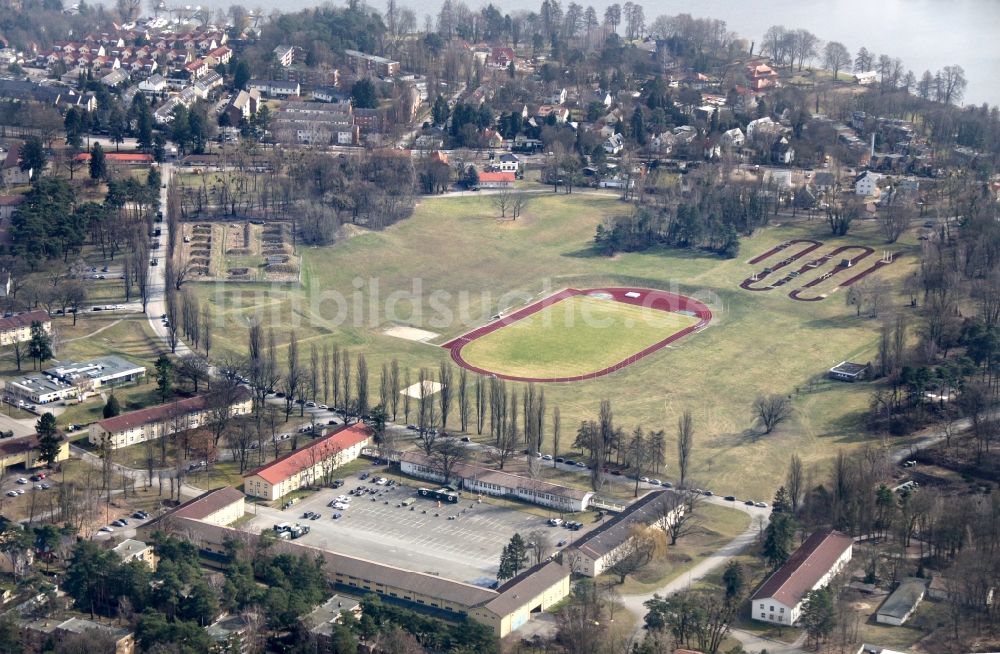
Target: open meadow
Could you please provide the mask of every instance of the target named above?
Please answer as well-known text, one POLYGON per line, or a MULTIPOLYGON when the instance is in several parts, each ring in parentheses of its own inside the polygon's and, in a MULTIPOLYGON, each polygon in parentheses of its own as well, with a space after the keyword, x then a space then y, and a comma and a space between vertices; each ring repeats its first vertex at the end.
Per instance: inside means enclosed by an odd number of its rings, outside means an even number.
MULTIPOLYGON (((215 313, 213 356, 245 351, 248 319, 255 315, 273 331, 282 350, 294 330, 307 359, 310 345, 334 344, 355 354, 364 353, 372 376, 370 387, 377 390, 380 367, 395 357, 415 380, 420 367, 435 369, 450 353, 440 345, 488 322, 501 309, 515 310, 563 288, 587 288, 612 285, 660 289, 689 296, 706 304, 714 316, 710 325, 610 375, 587 381, 544 384, 548 408, 559 406, 562 417, 561 451, 567 451, 580 420, 595 418, 601 399, 610 399, 617 424, 628 432, 637 426, 664 430, 672 440, 680 411, 692 410, 697 437, 691 474, 695 482, 718 492, 770 498, 793 451, 808 464, 830 461, 838 447, 854 447, 865 439, 859 426, 871 392, 866 386, 826 381, 824 371, 845 359, 864 362, 874 359, 878 321, 856 316, 842 289, 822 301, 798 302, 787 295, 797 284, 763 293, 739 289, 739 283, 762 267, 747 261, 789 239, 814 238, 829 248, 858 244, 881 249, 882 240, 873 221, 857 222, 848 237, 832 238, 824 219, 799 217, 789 224, 775 224, 742 241, 740 255, 728 261, 702 252, 661 249, 603 257, 591 248, 595 227, 608 216, 627 210, 617 199, 590 194, 533 194, 528 208, 517 221, 498 221, 489 197, 469 196, 423 199, 413 217, 378 233, 363 233, 329 247, 299 249, 303 264, 301 287, 278 284, 202 283, 191 285, 215 313), (765 437, 752 430, 751 404, 759 394, 794 395, 795 418, 765 437), (384 333, 399 325, 415 327, 439 336, 417 342, 384 333)), ((915 240, 890 247, 902 256, 873 276, 900 278, 915 271, 915 257, 904 256, 915 240)), ((500 364, 514 366, 531 353, 497 347, 500 364)), ((673 479, 673 446, 670 442, 664 479, 673 479)), ((546 433, 543 451, 551 451, 551 433, 546 433)))

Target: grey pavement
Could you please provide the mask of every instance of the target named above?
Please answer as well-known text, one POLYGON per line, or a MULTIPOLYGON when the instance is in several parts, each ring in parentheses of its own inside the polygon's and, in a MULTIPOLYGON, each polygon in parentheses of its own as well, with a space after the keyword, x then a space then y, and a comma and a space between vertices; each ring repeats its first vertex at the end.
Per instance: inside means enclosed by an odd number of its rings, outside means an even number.
POLYGON ((271 529, 275 524, 284 522, 308 525, 312 532, 299 539, 301 543, 469 583, 484 585, 494 580, 503 547, 514 533, 526 534, 535 530, 546 533, 553 545, 558 539, 567 537, 562 530, 547 525, 543 517, 467 498, 456 504, 439 506, 437 501, 417 497, 415 487, 399 485, 387 489, 350 476, 342 488, 317 491, 285 511, 262 505, 250 505, 247 510, 256 516, 240 528, 255 532, 271 529), (352 496, 349 508, 341 510, 328 507, 328 503, 358 486, 379 489, 377 495, 352 496), (305 512, 318 512, 322 517, 314 521, 302 517, 305 512), (400 506, 401 502, 411 497, 415 501, 409 506, 400 506), (331 517, 336 511, 342 515, 338 520, 331 517))

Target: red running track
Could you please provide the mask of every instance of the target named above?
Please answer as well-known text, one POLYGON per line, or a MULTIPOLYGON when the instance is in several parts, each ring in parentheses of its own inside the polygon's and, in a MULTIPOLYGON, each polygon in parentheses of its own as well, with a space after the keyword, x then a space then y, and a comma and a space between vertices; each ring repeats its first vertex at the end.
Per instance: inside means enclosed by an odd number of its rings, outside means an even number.
POLYGON ((452 359, 462 367, 480 374, 511 381, 548 383, 580 381, 604 376, 621 369, 708 325, 712 318, 712 313, 703 303, 685 296, 652 289, 611 287, 588 289, 566 289, 467 333, 441 346, 450 350, 452 359), (515 376, 498 373, 472 365, 463 358, 461 352, 465 345, 474 340, 533 314, 566 298, 595 293, 607 293, 616 301, 628 304, 667 312, 686 311, 693 313, 699 318, 699 322, 675 333, 611 366, 595 372, 582 375, 552 378, 515 376), (638 298, 624 297, 629 291, 641 294, 638 298))

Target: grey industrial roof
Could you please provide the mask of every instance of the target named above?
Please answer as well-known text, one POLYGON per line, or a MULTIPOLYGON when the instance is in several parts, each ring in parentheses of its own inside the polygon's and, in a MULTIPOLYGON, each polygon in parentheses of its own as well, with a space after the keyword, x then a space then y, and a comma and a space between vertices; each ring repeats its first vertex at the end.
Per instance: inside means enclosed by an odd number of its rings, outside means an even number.
POLYGON ((632 526, 636 524, 647 525, 666 516, 664 502, 671 501, 670 509, 680 504, 676 499, 676 492, 672 490, 657 490, 649 493, 630 505, 623 511, 607 520, 604 524, 586 534, 576 541, 573 546, 595 559, 605 555, 621 545, 628 537, 632 526))
POLYGON ((926 590, 926 581, 919 578, 907 578, 900 585, 885 601, 878 611, 877 615, 891 617, 902 620, 915 608, 922 598, 926 590))

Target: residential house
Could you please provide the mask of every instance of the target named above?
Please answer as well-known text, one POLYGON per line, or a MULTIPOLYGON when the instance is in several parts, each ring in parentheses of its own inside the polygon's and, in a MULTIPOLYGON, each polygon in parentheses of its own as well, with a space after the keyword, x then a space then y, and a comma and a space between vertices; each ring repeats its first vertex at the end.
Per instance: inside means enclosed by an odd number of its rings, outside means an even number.
POLYGON ((260 92, 254 88, 248 91, 241 90, 233 95, 224 111, 228 114, 231 126, 239 126, 243 120, 248 120, 257 114, 261 105, 260 92))
POLYGON ((876 614, 876 623, 896 626, 902 626, 912 615, 927 592, 927 585, 926 580, 918 578, 907 578, 893 591, 878 610, 876 614))
POLYGON ((150 570, 155 572, 157 559, 155 555, 153 546, 142 541, 129 538, 124 540, 112 549, 112 552, 116 554, 121 560, 124 563, 135 561, 145 564, 150 570))
POLYGON ((0 226, 1 226, 12 217, 13 214, 24 201, 24 196, 19 194, 20 195, 0 195, 0 226))
POLYGON ((248 473, 243 476, 246 494, 272 501, 303 487, 331 481, 331 475, 337 468, 358 458, 363 448, 371 444, 372 438, 371 430, 363 424, 357 423, 339 429, 248 473))
POLYGON ((689 144, 698 137, 698 129, 690 125, 684 125, 673 128, 673 132, 675 145, 684 144, 689 144))
POLYGON ((294 81, 264 80, 253 79, 248 81, 247 88, 252 90, 256 89, 263 95, 270 97, 280 97, 299 96, 301 89, 299 83, 294 81))
POLYGON ((515 152, 531 154, 544 150, 544 144, 538 139, 534 139, 520 134, 515 137, 511 147, 511 151, 515 152))
POLYGON ((792 555, 785 563, 765 581, 751 597, 751 617, 755 620, 789 626, 797 623, 807 594, 826 585, 851 559, 854 538, 835 531, 816 531, 792 555))
POLYGON ((316 640, 322 650, 329 650, 332 633, 334 625, 340 623, 345 612, 357 619, 361 619, 362 611, 360 601, 354 598, 343 595, 334 595, 322 604, 301 618, 303 624, 316 640))
POLYGON ((569 110, 564 107, 549 105, 540 105, 533 116, 539 125, 544 123, 548 120, 550 116, 553 116, 556 124, 565 124, 569 117, 569 110))
POLYGON ((313 100, 330 103, 337 103, 349 101, 349 96, 333 86, 321 86, 313 88, 310 94, 313 100))
MULTIPOLYGON (((0 179, 3 185, 7 187, 27 184, 31 181, 33 169, 22 170, 20 164, 20 150, 21 146, 18 142, 11 145, 0 167, 0 179)), ((0 339, 0 345, 4 344, 0 339)))
POLYGON ((272 51, 275 59, 280 66, 287 68, 294 62, 294 49, 292 46, 284 45, 280 45, 275 47, 272 51))
POLYGON ((668 155, 673 151, 674 141, 674 134, 668 130, 660 134, 655 134, 650 138, 649 145, 650 150, 657 152, 663 155, 668 155))
POLYGON ((45 644, 61 641, 71 636, 81 635, 90 632, 100 632, 109 636, 109 646, 105 649, 89 649, 90 654, 132 654, 135 650, 135 641, 134 632, 130 629, 103 622, 96 622, 83 618, 72 617, 64 620, 40 619, 22 623, 22 644, 25 652, 36 652, 49 651, 45 644))
POLYGON ((494 47, 491 52, 488 60, 489 66, 496 68, 507 68, 514 61, 516 67, 516 56, 512 48, 506 47, 494 47))
POLYGON ((833 190, 836 181, 833 173, 827 172, 817 172, 814 176, 812 182, 814 188, 820 192, 825 192, 833 190))
POLYGON ((196 80, 208 74, 210 68, 206 60, 199 58, 185 65, 183 69, 191 80, 196 80))
POLYGON ((173 111, 177 106, 182 104, 179 97, 173 96, 175 97, 170 97, 162 104, 154 110, 153 115, 154 120, 159 124, 166 124, 173 120, 173 111))
POLYGON ((620 554, 627 546, 633 527, 651 527, 665 529, 677 519, 685 510, 685 504, 674 490, 659 490, 648 493, 574 542, 564 551, 563 558, 577 574, 592 577, 597 577, 613 565, 620 554))
POLYGON ((786 137, 783 136, 774 142, 771 148, 770 155, 771 162, 775 164, 786 165, 791 164, 795 157, 795 150, 786 137))
POLYGON ((102 77, 100 79, 100 83, 110 88, 116 87, 126 83, 129 79, 128 74, 118 68, 112 70, 102 77))
POLYGON ((876 83, 878 79, 878 75, 877 71, 862 71, 854 74, 854 81, 858 84, 864 86, 870 85, 876 83))
POLYGON ((212 63, 209 65, 227 64, 230 62, 233 52, 228 46, 221 46, 214 49, 207 54, 206 57, 212 63))
POLYGON ((749 88, 755 91, 760 91, 774 87, 778 85, 779 74, 769 66, 763 63, 751 63, 746 68, 746 72, 749 88))
POLYGON ((765 182, 773 184, 776 189, 785 192, 791 191, 793 187, 793 179, 791 170, 774 170, 770 169, 765 172, 764 177, 765 182))
POLYGON ((89 428, 89 443, 99 446, 106 444, 112 449, 116 449, 207 425, 218 411, 227 411, 230 416, 247 415, 251 410, 251 393, 240 386, 227 407, 223 407, 212 401, 209 396, 201 395, 126 413, 92 423, 89 428))
POLYGON ((392 77, 398 74, 400 70, 400 62, 388 59, 384 57, 368 54, 355 50, 345 50, 345 55, 350 66, 359 74, 372 73, 380 77, 392 77))
POLYGON ((212 70, 210 73, 194 84, 193 88, 198 98, 203 99, 207 99, 212 90, 222 86, 224 80, 220 74, 212 70))
POLYGON ((157 95, 166 91, 167 87, 167 81, 161 74, 153 74, 138 84, 139 91, 145 95, 157 95))
POLYGON ((743 146, 745 142, 745 136, 742 130, 738 127, 729 130, 723 133, 720 138, 721 145, 731 148, 738 148, 743 146))
POLYGON ((694 107, 691 111, 695 119, 706 122, 709 122, 714 114, 719 110, 715 105, 705 104, 705 105, 694 107))
POLYGON ((509 153, 504 153, 493 159, 492 166, 496 172, 514 173, 516 175, 519 171, 520 160, 516 155, 509 153))
POLYGON ((204 628, 212 643, 208 650, 209 654, 246 654, 250 649, 245 641, 249 624, 240 614, 223 616, 213 623, 204 628))
POLYGON ((855 194, 860 197, 875 197, 880 193, 879 184, 883 178, 881 174, 870 171, 866 171, 857 175, 854 180, 855 194))
POLYGON ((38 322, 46 333, 51 333, 51 318, 46 311, 36 310, 0 319, 0 347, 7 346, 17 343, 29 341, 31 337, 31 328, 33 323, 38 322))
POLYGON ((746 139, 752 141, 758 138, 763 138, 777 133, 781 131, 781 126, 769 117, 765 117, 751 121, 747 124, 746 139))
POLYGON ((565 103, 567 98, 567 92, 565 88, 559 88, 548 94, 545 100, 547 104, 556 105, 561 105, 565 103))
POLYGON ((355 124, 366 134, 378 134, 382 132, 384 123, 385 113, 382 109, 376 108, 367 109, 363 108, 354 110, 353 115, 355 124))
POLYGON ((497 150, 503 147, 504 143, 504 140, 501 134, 496 130, 489 128, 484 128, 482 131, 482 135, 486 141, 487 147, 493 150, 497 150))
POLYGON ((603 148, 605 152, 611 155, 618 155, 624 148, 624 139, 623 135, 619 133, 616 133, 603 142, 603 148))

